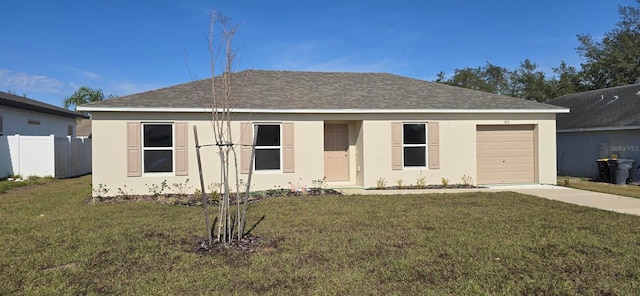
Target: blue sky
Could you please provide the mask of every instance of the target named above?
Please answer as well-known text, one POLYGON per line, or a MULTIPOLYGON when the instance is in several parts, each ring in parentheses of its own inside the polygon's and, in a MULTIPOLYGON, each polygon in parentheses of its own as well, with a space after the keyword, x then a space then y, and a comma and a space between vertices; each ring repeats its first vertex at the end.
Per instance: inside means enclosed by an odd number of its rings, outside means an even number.
POLYGON ((18 94, 60 106, 64 98, 83 85, 102 89, 105 94, 125 95, 173 85, 211 76, 206 36, 210 11, 215 8, 240 24, 234 45, 239 49, 239 61, 235 70, 252 69, 319 71, 386 72, 426 80, 434 80, 439 70, 451 75, 457 68, 482 66, 487 62, 512 69, 527 57, 548 73, 563 60, 571 65, 579 66, 576 34, 590 34, 597 39, 613 28, 618 19, 617 5, 636 6, 635 0, 557 0, 523 1, 503 0, 381 1, 223 0, 215 1, 193 0, 170 1, 110 0, 77 1, 65 0, 1 0, 0 5, 0 29, 2 40, 0 47, 0 91, 10 90, 18 94))

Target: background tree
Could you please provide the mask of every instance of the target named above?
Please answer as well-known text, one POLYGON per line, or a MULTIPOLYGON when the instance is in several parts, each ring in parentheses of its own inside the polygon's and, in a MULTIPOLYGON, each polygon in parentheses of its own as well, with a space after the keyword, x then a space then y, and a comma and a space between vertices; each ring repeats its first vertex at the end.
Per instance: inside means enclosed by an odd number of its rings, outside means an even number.
POLYGON ((552 79, 547 81, 547 84, 549 84, 550 91, 553 98, 558 97, 562 95, 567 94, 584 91, 588 90, 587 86, 583 83, 581 79, 582 75, 575 67, 569 65, 562 61, 559 67, 552 68, 553 73, 557 76, 552 77, 552 79))
POLYGON ((456 69, 454 74, 449 80, 445 79, 445 74, 441 71, 438 76, 437 82, 445 83, 449 85, 457 86, 471 89, 500 94, 505 94, 509 88, 509 73, 508 69, 494 65, 488 62, 484 67, 472 68, 456 69))
POLYGON ((511 72, 511 88, 510 95, 519 98, 543 102, 552 98, 553 93, 550 89, 548 84, 547 84, 544 72, 538 69, 536 64, 527 59, 520 63, 520 68, 519 68, 511 72))
POLYGON ((627 6, 618 8, 620 19, 612 30, 606 33, 601 41, 594 41, 590 35, 578 35, 578 39, 581 44, 577 49, 579 54, 586 60, 581 64, 584 82, 591 89, 596 89, 636 83, 640 83, 640 0, 636 0, 638 7, 627 6))
MULTIPOLYGON (((101 89, 94 89, 86 86, 82 86, 77 90, 70 96, 64 99, 64 108, 68 109, 73 106, 74 110, 79 105, 85 104, 90 102, 94 102, 104 100, 105 96, 101 89)), ((110 99, 117 97, 114 95, 109 95, 106 99, 110 99)))
POLYGON ((585 62, 581 64, 581 70, 571 66, 562 61, 559 66, 552 69, 554 76, 547 78, 544 72, 538 69, 537 64, 528 59, 521 62, 519 68, 512 70, 493 65, 488 62, 484 67, 456 69, 452 77, 447 79, 444 72, 439 71, 436 82, 542 102, 567 94, 577 92, 636 83, 640 83, 640 0, 636 0, 638 6, 617 7, 620 19, 612 30, 606 33, 601 41, 596 41, 589 35, 578 35, 577 37, 581 45, 576 49, 579 55, 584 58, 585 62))

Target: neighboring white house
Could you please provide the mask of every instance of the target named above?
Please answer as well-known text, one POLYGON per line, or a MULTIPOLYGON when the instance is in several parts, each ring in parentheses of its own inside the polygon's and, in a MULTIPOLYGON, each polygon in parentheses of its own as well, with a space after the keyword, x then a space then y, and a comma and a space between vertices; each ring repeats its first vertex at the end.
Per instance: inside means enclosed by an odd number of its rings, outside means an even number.
MULTIPOLYGON (((254 127, 258 132, 252 189, 261 190, 277 187, 287 188, 289 183, 311 186, 311 182, 325 177, 330 186, 374 187, 383 178, 391 186, 401 181, 405 184, 415 184, 422 177, 430 184, 440 184, 442 177, 459 184, 464 175, 475 184, 556 183, 556 113, 569 112, 566 108, 383 73, 338 73, 248 70, 232 74, 233 95, 231 105, 234 144, 238 145, 240 178, 246 181, 251 166, 250 149, 254 127)), ((193 126, 198 127, 200 144, 213 144, 211 110, 205 90, 211 89, 211 79, 206 79, 161 89, 79 106, 78 110, 92 112, 93 166, 93 187, 106 186, 111 189, 125 186, 135 194, 148 194, 151 184, 184 182, 188 179, 197 180, 198 173, 193 132, 193 126)), ((213 147, 203 147, 205 183, 219 182, 220 165, 213 147)))
POLYGON ((615 155, 619 158, 634 160, 634 169, 630 173, 630 177, 636 181, 640 179, 640 84, 629 85, 564 95, 547 103, 571 109, 569 114, 559 114, 557 120, 557 149, 558 171, 561 175, 577 176, 593 178, 599 177, 596 161, 599 158, 607 158, 615 155))
POLYGON ((0 177, 21 173, 14 171, 16 167, 13 162, 17 161, 17 151, 13 152, 13 161, 9 142, 9 138, 16 135, 25 136, 52 136, 57 138, 70 136, 74 138, 76 134, 76 119, 88 119, 89 117, 81 113, 75 112, 21 96, 16 95, 4 92, 0 92, 0 177))

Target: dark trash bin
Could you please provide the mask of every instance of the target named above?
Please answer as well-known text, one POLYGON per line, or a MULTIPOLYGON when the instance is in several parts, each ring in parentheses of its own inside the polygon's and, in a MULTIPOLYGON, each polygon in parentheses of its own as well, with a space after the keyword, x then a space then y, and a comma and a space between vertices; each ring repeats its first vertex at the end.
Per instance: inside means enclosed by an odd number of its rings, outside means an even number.
POLYGON ((597 159, 598 175, 598 181, 603 182, 611 183, 611 174, 610 169, 608 163, 608 159, 604 158, 606 159, 597 159))
POLYGON ((611 174, 611 183, 616 184, 626 184, 630 183, 629 171, 633 166, 634 159, 610 159, 607 161, 611 174))

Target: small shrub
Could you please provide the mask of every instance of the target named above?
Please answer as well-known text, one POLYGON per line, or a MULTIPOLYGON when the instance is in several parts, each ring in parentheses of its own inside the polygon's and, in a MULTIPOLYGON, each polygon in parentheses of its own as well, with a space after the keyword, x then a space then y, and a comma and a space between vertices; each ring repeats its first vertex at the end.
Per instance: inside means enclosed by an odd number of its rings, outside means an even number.
POLYGON ((448 187, 449 185, 449 179, 443 177, 442 179, 441 177, 441 182, 443 187, 448 187))
POLYGON ((216 183, 214 182, 208 185, 207 184, 207 188, 210 192, 217 191, 221 191, 222 184, 220 183, 216 183))
POLYGON ((326 178, 326 176, 321 179, 313 180, 312 179, 312 184, 314 188, 325 189, 327 185, 326 178))
POLYGON ((122 188, 117 188, 117 197, 125 200, 130 199, 130 198, 132 194, 133 190, 130 191, 125 184, 122 188))
POLYGON ((567 179, 564 179, 563 186, 566 187, 570 187, 570 181, 567 177, 567 179))
POLYGON ((462 176, 462 179, 463 185, 467 187, 473 185, 473 178, 471 176, 467 176, 466 174, 462 176))
POLYGON ((294 193, 299 193, 306 194, 306 186, 305 186, 303 181, 302 180, 300 177, 296 183, 290 182, 288 182, 290 191, 294 193))
POLYGON ((247 183, 245 183, 243 179, 239 179, 239 182, 237 187, 240 192, 237 193, 238 196, 243 193, 246 192, 247 188, 250 185, 247 183))
POLYGON ((399 179, 396 181, 396 185, 398 189, 404 189, 405 185, 404 186, 404 181, 402 179, 399 179))
POLYGON ((192 187, 188 185, 189 179, 187 178, 184 183, 173 183, 172 186, 174 189, 175 193, 182 197, 186 196, 192 187))
POLYGON ((416 187, 419 189, 425 189, 427 186, 426 177, 422 175, 422 172, 421 172, 419 177, 416 182, 416 187))
POLYGON ((106 195, 109 191, 109 190, 105 184, 100 183, 97 188, 93 189, 92 189, 94 194, 93 199, 94 203, 97 199, 101 199, 106 196, 106 195))
POLYGON ((154 184, 150 184, 152 185, 145 184, 147 187, 150 193, 155 197, 157 197, 164 193, 165 190, 169 188, 169 187, 166 180, 163 180, 160 185, 154 184))
POLYGON ((381 177, 376 181, 376 189, 381 190, 386 188, 387 182, 385 178, 381 177))

